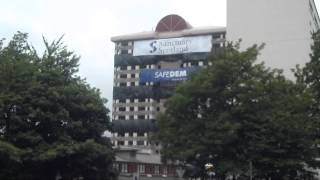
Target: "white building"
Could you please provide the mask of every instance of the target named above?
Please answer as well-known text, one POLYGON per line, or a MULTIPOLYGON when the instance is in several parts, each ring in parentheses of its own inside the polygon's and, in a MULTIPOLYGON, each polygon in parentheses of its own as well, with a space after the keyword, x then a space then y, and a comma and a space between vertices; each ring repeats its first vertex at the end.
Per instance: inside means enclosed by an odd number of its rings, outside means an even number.
POLYGON ((244 49, 254 44, 260 44, 265 43, 266 45, 258 59, 265 62, 268 67, 284 69, 284 73, 290 78, 294 78, 290 70, 298 64, 304 65, 309 60, 310 48, 312 41, 311 36, 312 32, 318 30, 320 23, 318 14, 313 0, 227 0, 227 41, 236 41, 242 38, 241 49, 244 49))

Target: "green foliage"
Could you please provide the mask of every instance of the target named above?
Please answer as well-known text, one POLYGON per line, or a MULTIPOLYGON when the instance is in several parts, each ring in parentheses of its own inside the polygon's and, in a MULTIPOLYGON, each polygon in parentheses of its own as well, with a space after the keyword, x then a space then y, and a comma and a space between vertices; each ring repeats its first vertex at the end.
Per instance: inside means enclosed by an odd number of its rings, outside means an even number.
POLYGON ((99 90, 92 88, 83 80, 77 76, 79 57, 69 51, 61 42, 62 38, 51 43, 44 39, 45 51, 42 56, 38 55, 34 48, 27 43, 27 34, 17 33, 6 47, 0 47, 0 166, 0 179, 37 179, 55 179, 56 175, 60 175, 65 179, 71 179, 75 177, 83 177, 87 179, 111 179, 115 177, 112 168, 113 153, 109 140, 101 135, 110 128, 109 110, 104 105, 107 101, 101 98, 99 90))
POLYGON ((250 168, 249 164, 252 163, 253 173, 256 178, 292 179, 300 174, 307 173, 306 166, 313 166, 316 155, 316 150, 314 146, 314 139, 316 128, 314 121, 310 116, 310 107, 312 100, 312 96, 303 83, 296 83, 286 79, 279 70, 272 70, 267 68, 262 64, 255 61, 261 47, 254 46, 241 53, 237 48, 228 46, 223 54, 211 58, 212 66, 204 69, 190 80, 177 87, 175 96, 169 99, 166 105, 166 112, 159 116, 159 133, 154 137, 162 142, 164 158, 176 159, 188 162, 196 162, 202 166, 210 160, 204 157, 213 156, 212 160, 215 165, 215 170, 219 176, 234 175, 248 176, 250 168), (200 159, 195 158, 197 154, 202 155, 200 159))

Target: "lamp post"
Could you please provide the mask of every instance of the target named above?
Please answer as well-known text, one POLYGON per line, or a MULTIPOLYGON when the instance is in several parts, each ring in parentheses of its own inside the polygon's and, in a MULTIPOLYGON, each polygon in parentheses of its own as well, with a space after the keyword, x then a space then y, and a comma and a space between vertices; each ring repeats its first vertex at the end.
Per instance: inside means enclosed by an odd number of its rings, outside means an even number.
POLYGON ((206 163, 205 165, 205 169, 208 176, 210 180, 213 180, 213 177, 216 175, 214 171, 214 165, 211 163, 206 163))

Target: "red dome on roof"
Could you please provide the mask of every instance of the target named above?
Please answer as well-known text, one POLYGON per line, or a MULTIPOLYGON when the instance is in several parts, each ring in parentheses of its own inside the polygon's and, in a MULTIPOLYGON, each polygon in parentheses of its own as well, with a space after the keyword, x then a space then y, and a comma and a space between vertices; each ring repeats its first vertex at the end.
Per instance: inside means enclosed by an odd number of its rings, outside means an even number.
POLYGON ((191 28, 190 24, 187 23, 181 16, 172 14, 173 15, 168 15, 161 19, 157 25, 156 30, 156 32, 160 32, 177 31, 191 28))

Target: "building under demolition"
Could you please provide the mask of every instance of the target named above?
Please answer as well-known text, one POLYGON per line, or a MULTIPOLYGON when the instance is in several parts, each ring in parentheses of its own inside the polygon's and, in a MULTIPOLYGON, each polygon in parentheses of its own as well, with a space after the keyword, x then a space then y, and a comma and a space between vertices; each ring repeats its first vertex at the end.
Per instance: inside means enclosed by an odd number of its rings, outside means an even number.
POLYGON ((226 29, 214 27, 196 28, 187 23, 183 18, 177 15, 168 15, 159 21, 156 27, 155 31, 145 32, 113 37, 111 39, 115 44, 114 69, 113 110, 112 116, 114 128, 114 132, 112 136, 113 147, 117 150, 115 167, 120 171, 122 176, 131 176, 135 174, 139 174, 139 176, 166 177, 170 177, 177 176, 177 171, 173 163, 163 164, 160 157, 161 147, 158 143, 154 143, 150 142, 149 137, 156 129, 155 123, 157 113, 164 111, 164 104, 167 98, 173 95, 176 85, 180 82, 188 79, 193 72, 198 68, 207 66, 210 62, 207 61, 209 54, 219 52, 225 43, 226 29))

